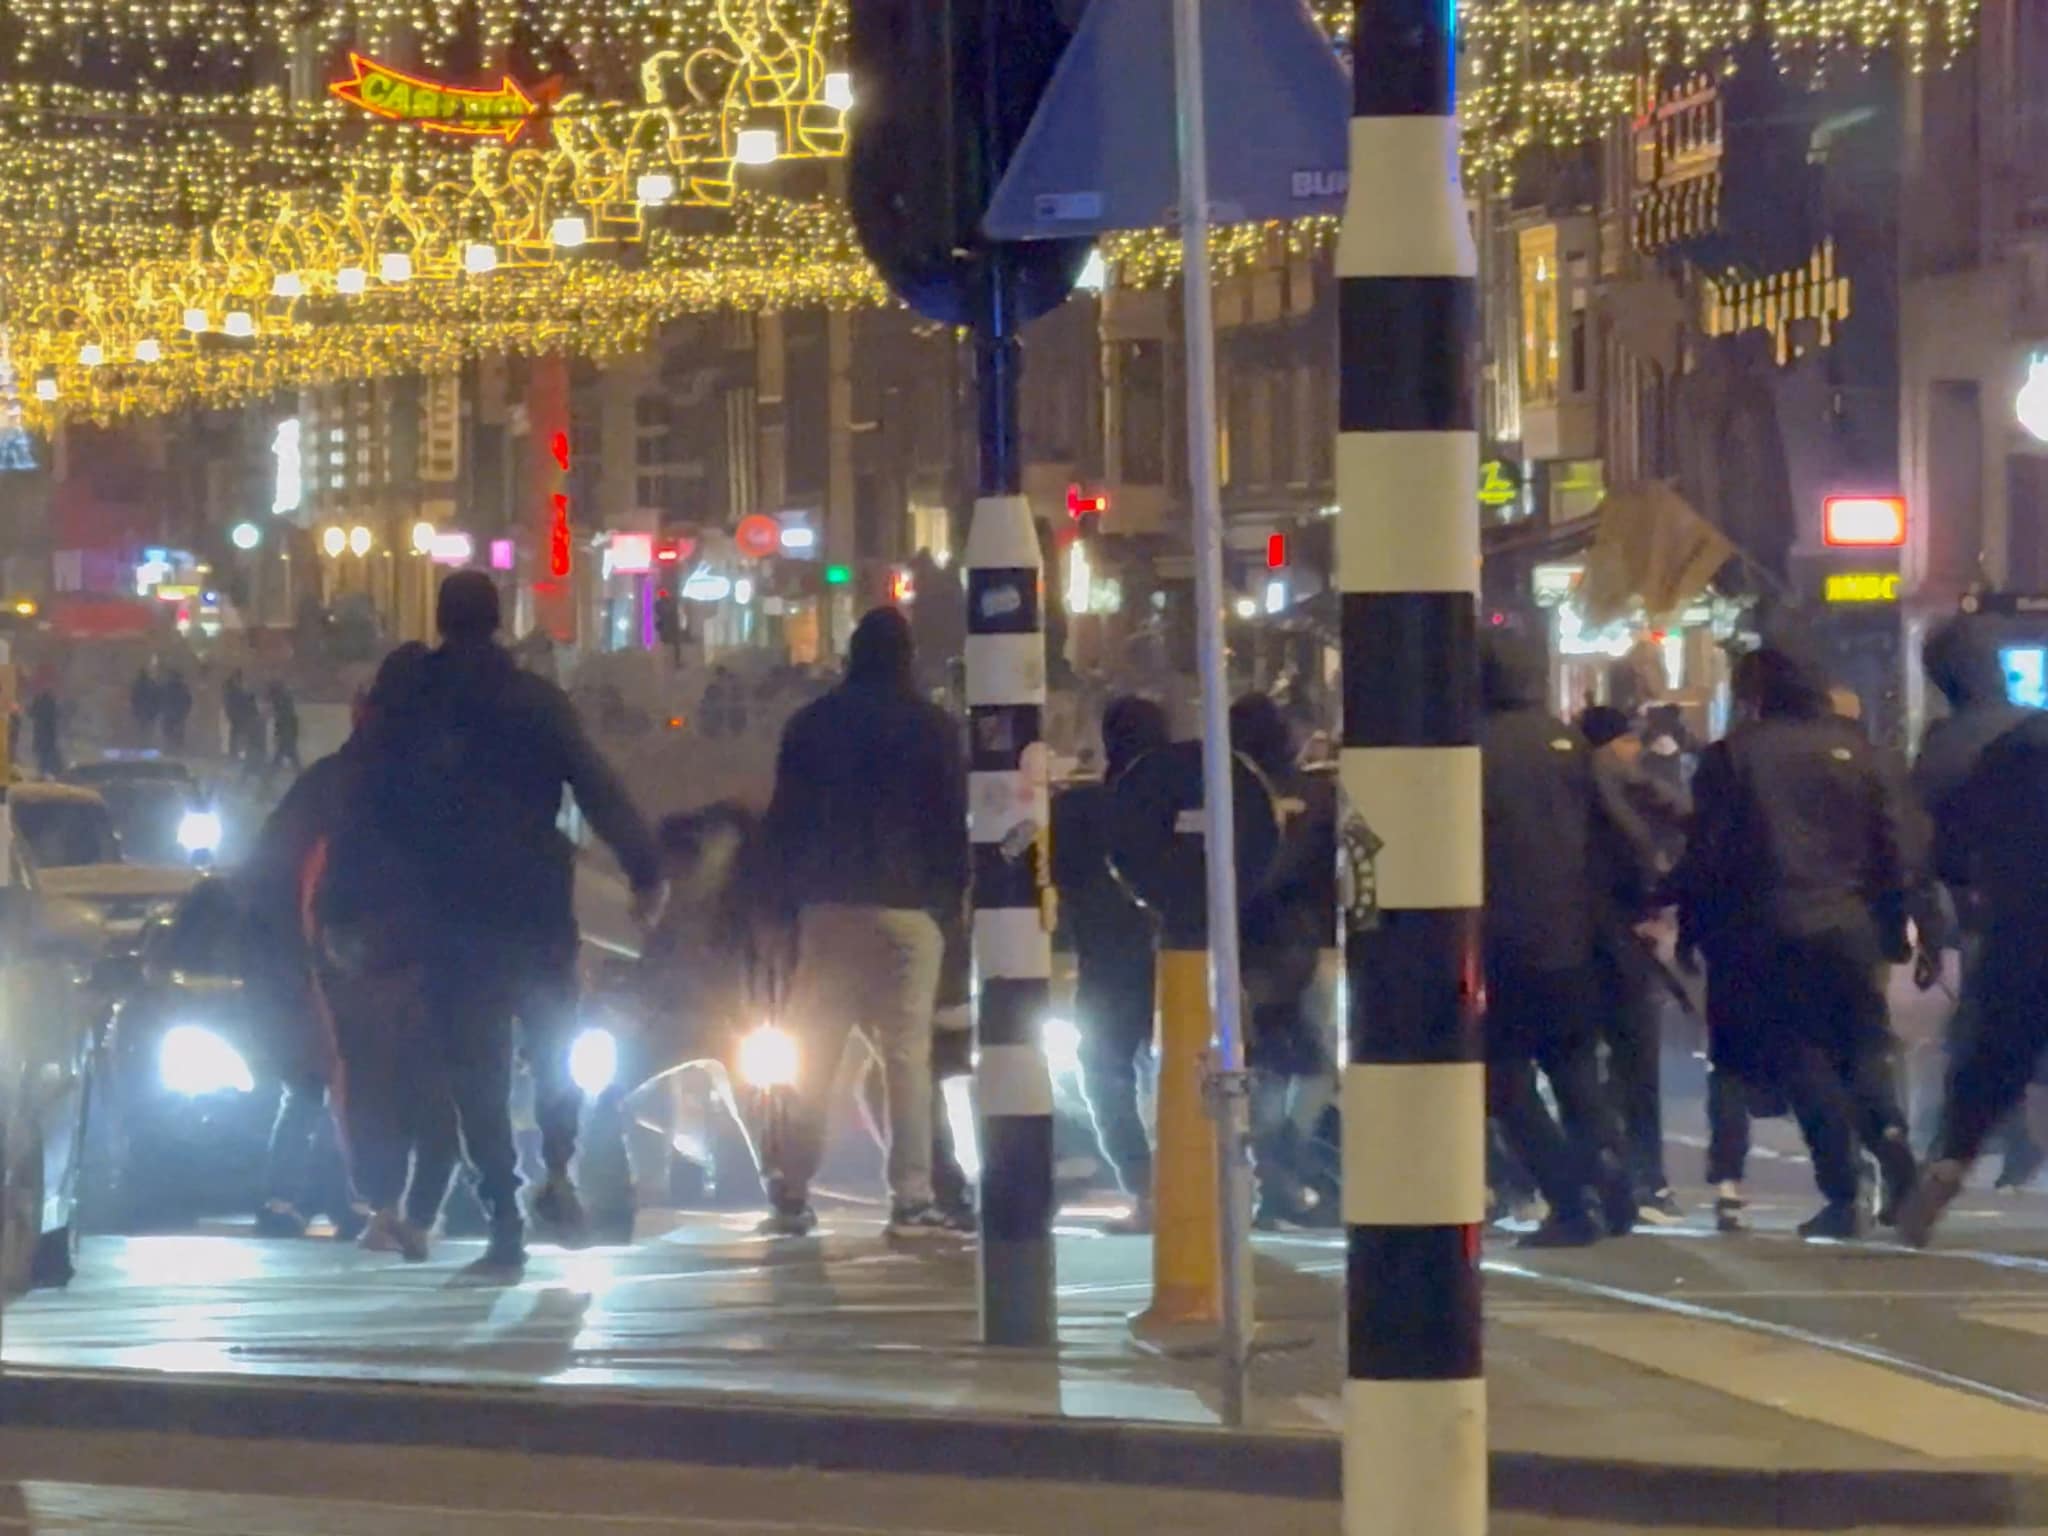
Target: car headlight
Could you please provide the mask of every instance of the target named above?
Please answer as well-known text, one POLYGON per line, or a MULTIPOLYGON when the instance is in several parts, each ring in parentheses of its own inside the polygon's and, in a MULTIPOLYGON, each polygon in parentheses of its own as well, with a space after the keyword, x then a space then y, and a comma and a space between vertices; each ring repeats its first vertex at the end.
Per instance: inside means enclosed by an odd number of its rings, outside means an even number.
POLYGON ((616 1036, 608 1028, 590 1027, 578 1034, 570 1047, 569 1070, 572 1081, 586 1096, 595 1097, 613 1085, 618 1072, 619 1050, 616 1036))
POLYGON ((181 817, 176 834, 178 845, 189 854, 212 854, 218 851, 224 835, 221 816, 213 810, 188 810, 181 817))
POLYGON ((764 1023, 743 1037, 739 1045, 737 1066, 740 1078, 751 1087, 767 1089, 793 1086, 797 1080, 800 1061, 800 1052, 795 1038, 788 1032, 772 1024, 764 1023))
POLYGON ((1076 1074, 1080 1069, 1081 1034, 1078 1025, 1071 1019, 1054 1016, 1045 1019, 1042 1036, 1044 1052, 1049 1070, 1056 1076, 1076 1074))
POLYGON ((195 1097, 224 1092, 252 1093, 256 1084, 245 1058, 216 1032, 197 1025, 177 1025, 166 1032, 159 1046, 159 1069, 164 1088, 177 1095, 195 1097))

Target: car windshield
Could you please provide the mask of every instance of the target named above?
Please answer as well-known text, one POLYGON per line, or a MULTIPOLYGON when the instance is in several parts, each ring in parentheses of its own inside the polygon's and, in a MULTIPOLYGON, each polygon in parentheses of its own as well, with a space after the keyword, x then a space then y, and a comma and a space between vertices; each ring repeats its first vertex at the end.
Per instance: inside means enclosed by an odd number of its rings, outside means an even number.
POLYGON ((128 860, 144 863, 183 863, 183 854, 177 836, 181 820, 191 805, 186 787, 174 780, 130 780, 107 783, 99 790, 112 815, 128 860))
POLYGON ((27 842, 34 863, 43 869, 121 863, 121 849, 107 808, 95 800, 17 800, 11 809, 16 833, 27 842))

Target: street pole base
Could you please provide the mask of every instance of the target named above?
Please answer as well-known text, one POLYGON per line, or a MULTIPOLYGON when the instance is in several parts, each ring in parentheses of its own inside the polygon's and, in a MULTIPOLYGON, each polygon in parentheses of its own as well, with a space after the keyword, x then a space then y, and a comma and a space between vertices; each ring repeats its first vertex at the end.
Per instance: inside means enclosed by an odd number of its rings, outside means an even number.
MULTIPOLYGON (((1144 1352, 1168 1359, 1191 1360, 1218 1358, 1226 1351, 1221 1319, 1157 1322, 1149 1312, 1135 1314, 1129 1319, 1134 1343, 1144 1352)), ((1283 1324, 1258 1324, 1247 1341, 1248 1356, 1253 1358, 1307 1349, 1314 1341, 1313 1333, 1302 1327, 1283 1324)))
POLYGON ((1058 1344, 1053 1245, 1049 1239, 1022 1241, 991 1241, 984 1236, 980 1256, 982 1342, 985 1346, 1028 1349, 1052 1349, 1058 1344))

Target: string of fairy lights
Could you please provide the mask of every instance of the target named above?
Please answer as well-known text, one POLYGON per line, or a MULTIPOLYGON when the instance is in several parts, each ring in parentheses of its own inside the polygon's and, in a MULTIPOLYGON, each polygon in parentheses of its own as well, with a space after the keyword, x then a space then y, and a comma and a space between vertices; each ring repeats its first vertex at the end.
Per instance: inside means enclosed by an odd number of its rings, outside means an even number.
MULTIPOLYGON (((0 322, 31 428, 59 413, 96 418, 256 400, 282 390, 387 374, 437 372, 482 355, 566 351, 599 357, 640 347, 663 321, 694 311, 888 303, 828 179, 787 164, 842 156, 852 87, 832 62, 842 53, 843 0, 0 0, 0 322), (318 90, 350 49, 401 48, 410 68, 476 81, 518 69, 562 81, 549 118, 518 141, 459 139, 375 118, 318 90)), ((1718 66, 1762 25, 1783 69, 1817 80, 1892 52, 1914 70, 1944 67, 1971 43, 1978 0, 1461 0, 1467 166, 1503 186, 1527 149, 1585 144, 1635 104, 1646 75, 1718 66)), ((1334 236, 1330 219, 1218 229, 1211 258, 1223 272, 1318 250, 1334 236)), ((1112 282, 1146 288, 1173 280, 1179 244, 1168 232, 1138 232, 1103 241, 1112 282)), ((1349 0, 1311 0, 1320 21, 1340 41, 1349 27, 1349 0)))

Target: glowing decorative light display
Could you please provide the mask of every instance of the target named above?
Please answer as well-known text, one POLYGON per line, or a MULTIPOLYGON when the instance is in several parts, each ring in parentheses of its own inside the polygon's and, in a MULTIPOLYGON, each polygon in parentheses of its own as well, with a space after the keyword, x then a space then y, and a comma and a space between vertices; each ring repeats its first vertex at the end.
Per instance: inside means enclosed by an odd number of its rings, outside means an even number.
POLYGON ((535 100, 507 74, 498 87, 488 90, 455 86, 411 75, 353 52, 350 56, 352 76, 329 85, 333 96, 387 119, 413 124, 427 131, 457 135, 499 138, 510 146, 531 124, 538 109, 535 100))

